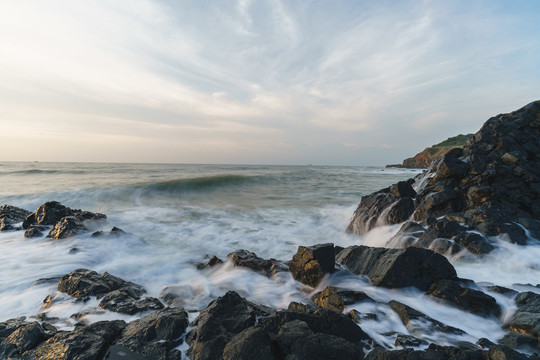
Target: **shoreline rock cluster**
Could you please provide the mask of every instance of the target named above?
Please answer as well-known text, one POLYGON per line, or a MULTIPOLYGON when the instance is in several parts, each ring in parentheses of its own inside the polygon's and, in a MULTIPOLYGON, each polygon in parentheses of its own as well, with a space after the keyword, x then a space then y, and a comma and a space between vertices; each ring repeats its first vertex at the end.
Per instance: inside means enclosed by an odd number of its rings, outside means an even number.
MULTIPOLYGON (((506 335, 495 343, 483 337, 475 343, 462 342, 449 346, 437 343, 432 334, 467 335, 464 330, 443 323, 415 308, 396 300, 380 303, 361 291, 330 286, 315 294, 309 303, 290 302, 287 309, 274 309, 250 302, 232 290, 212 301, 191 323, 187 312, 182 306, 174 306, 181 295, 166 288, 158 298, 147 296, 143 287, 107 273, 100 274, 88 269, 77 269, 59 278, 57 290, 44 299, 43 313, 36 316, 39 322, 18 318, 0 322, 0 358, 17 359, 119 359, 128 356, 133 359, 182 359, 182 350, 193 360, 214 359, 266 359, 270 360, 317 359, 439 359, 443 360, 458 359, 498 360, 505 359, 540 359, 540 294, 528 291, 519 293, 499 286, 487 286, 459 277, 445 255, 467 252, 480 257, 497 247, 490 237, 499 236, 523 247, 540 236, 540 100, 517 111, 492 118, 460 149, 450 150, 424 174, 363 197, 347 230, 361 235, 378 226, 403 224, 386 249, 360 245, 341 248, 329 243, 301 247, 289 262, 260 258, 254 253, 240 248, 230 253, 226 262, 214 256, 206 263, 195 265, 203 272, 227 262, 272 278, 284 272, 308 287, 315 288, 327 277, 336 272, 368 277, 372 285, 390 289, 415 288, 431 299, 484 318, 502 322, 502 307, 488 292, 496 292, 514 302, 516 310, 501 326, 506 335), (58 319, 48 318, 45 310, 65 295, 74 302, 100 300, 95 311, 109 311, 140 316, 129 324, 122 320, 86 322, 86 314, 72 314, 77 323, 72 331, 59 330, 56 326, 58 319), (365 302, 389 307, 409 332, 384 334, 394 345, 378 342, 362 329, 363 323, 385 315, 354 310, 346 312, 347 306, 365 302)), ((43 231, 49 230, 48 237, 57 241, 91 231, 106 215, 68 208, 57 202, 47 202, 33 212, 7 205, 0 207, 0 231, 26 230, 25 236, 43 236, 43 231)), ((114 227, 110 232, 96 231, 91 236, 117 237, 126 233, 114 227)))

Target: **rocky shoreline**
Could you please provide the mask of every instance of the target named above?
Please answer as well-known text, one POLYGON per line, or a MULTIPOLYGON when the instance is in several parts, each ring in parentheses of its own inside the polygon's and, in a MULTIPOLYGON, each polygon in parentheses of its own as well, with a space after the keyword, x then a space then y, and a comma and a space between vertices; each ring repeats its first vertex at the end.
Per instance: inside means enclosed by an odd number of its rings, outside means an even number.
MULTIPOLYGON (((210 302, 207 307, 189 311, 180 306, 182 294, 166 287, 157 297, 148 296, 144 287, 105 272, 100 274, 90 269, 76 269, 57 278, 35 280, 54 284, 55 289, 44 299, 42 312, 29 319, 22 317, 0 322, 0 359, 180 359, 186 355, 192 360, 213 359, 540 359, 540 294, 532 291, 521 292, 493 284, 482 284, 459 277, 449 258, 478 259, 497 248, 496 239, 522 246, 538 244, 540 231, 540 100, 509 114, 502 114, 488 120, 463 148, 450 151, 419 176, 363 197, 347 229, 350 233, 362 235, 377 227, 403 224, 383 248, 358 245, 341 248, 329 243, 300 247, 290 261, 261 258, 248 250, 236 249, 223 260, 214 256, 204 263, 194 264, 198 271, 208 272, 227 264, 248 269, 271 279, 285 273, 304 285, 308 293, 335 274, 366 277, 373 286, 386 289, 413 289, 429 299, 500 324, 505 335, 492 343, 490 333, 474 342, 462 341, 451 345, 437 341, 437 334, 467 335, 465 331, 432 318, 419 308, 395 299, 382 303, 362 291, 328 285, 305 303, 291 302, 286 309, 275 309, 251 302, 232 290, 210 302), (66 330, 60 319, 47 316, 47 308, 65 302, 97 304, 92 310, 70 315, 76 326, 66 330), (362 329, 366 321, 383 321, 383 316, 393 316, 404 325, 404 331, 387 333, 385 342, 375 339, 362 329), (135 321, 109 320, 90 322, 88 316, 99 312, 134 315, 135 321), (351 304, 371 303, 391 309, 390 315, 348 309, 351 304), (506 314, 501 299, 512 304, 512 313, 506 314)), ((51 200, 32 212, 9 205, 0 206, 0 231, 24 231, 24 237, 42 237, 57 241, 85 233, 111 240, 128 234, 116 227, 106 231, 106 215, 75 209, 51 200)))

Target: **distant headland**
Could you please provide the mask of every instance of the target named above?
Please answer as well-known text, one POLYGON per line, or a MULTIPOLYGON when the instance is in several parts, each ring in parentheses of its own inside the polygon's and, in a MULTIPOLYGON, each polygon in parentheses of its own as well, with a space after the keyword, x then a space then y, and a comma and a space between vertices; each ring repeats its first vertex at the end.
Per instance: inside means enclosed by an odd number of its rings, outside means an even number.
POLYGON ((412 157, 405 159, 402 164, 396 164, 386 165, 386 167, 409 168, 428 168, 431 163, 442 156, 450 150, 454 148, 462 148, 465 144, 467 140, 471 138, 474 134, 461 134, 449 138, 439 143, 425 149, 421 152, 412 157))

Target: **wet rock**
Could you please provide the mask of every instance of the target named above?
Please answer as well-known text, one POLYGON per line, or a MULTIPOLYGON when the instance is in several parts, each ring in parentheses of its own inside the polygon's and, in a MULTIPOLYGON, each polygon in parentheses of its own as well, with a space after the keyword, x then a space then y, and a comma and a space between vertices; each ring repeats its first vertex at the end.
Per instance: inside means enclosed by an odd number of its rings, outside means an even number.
POLYGON ((123 230, 117 227, 114 227, 107 233, 101 230, 96 232, 92 233, 91 237, 95 238, 98 237, 117 238, 123 235, 127 235, 129 233, 127 233, 123 230))
POLYGON ((17 229, 14 225, 18 223, 23 222, 26 217, 32 213, 24 209, 9 205, 5 204, 0 207, 0 231, 16 230, 17 229))
POLYGON ((390 307, 397 313, 402 322, 412 334, 421 335, 426 333, 430 334, 435 331, 460 335, 465 333, 463 330, 446 325, 426 315, 421 312, 395 300, 389 302, 390 307))
POLYGON ((214 255, 214 257, 213 255, 205 265, 205 263, 201 263, 197 264, 197 269, 201 270, 203 269, 212 267, 216 265, 222 264, 223 262, 221 259, 214 255))
POLYGON ((540 295, 533 292, 524 292, 517 295, 515 299, 517 310, 510 321, 503 327, 515 333, 528 334, 540 340, 540 295))
POLYGON ((431 285, 427 292, 431 296, 439 298, 453 304, 459 308, 483 317, 499 317, 501 314, 501 309, 494 298, 480 291, 465 287, 462 286, 458 281, 452 280, 441 280, 431 285))
POLYGON ((0 358, 16 358, 25 355, 25 353, 34 348, 40 343, 50 337, 44 330, 42 326, 37 322, 33 322, 31 323, 27 323, 17 327, 14 331, 9 334, 4 340, 0 342, 0 358))
POLYGON ((398 334, 396 338, 395 345, 398 346, 405 348, 413 347, 417 347, 428 344, 428 342, 426 341, 410 335, 398 334))
POLYGON ((164 308, 163 304, 157 299, 152 297, 148 297, 140 300, 140 296, 134 296, 134 293, 126 290, 115 290, 106 294, 102 299, 99 305, 99 307, 115 312, 132 315, 136 313, 151 310, 159 310, 164 308))
POLYGON ((494 286, 487 286, 486 289, 490 291, 504 295, 509 297, 513 297, 518 294, 518 291, 516 291, 512 289, 496 285, 492 285, 494 286))
POLYGON ((192 325, 197 327, 189 333, 185 340, 189 343, 189 348, 187 354, 192 360, 213 359, 221 358, 224 349, 228 342, 235 336, 244 330, 251 327, 255 324, 257 314, 261 314, 259 309, 257 309, 235 292, 229 291, 223 296, 211 302, 207 308, 201 311, 199 315, 192 325))
POLYGON ((397 288, 413 286, 425 291, 431 284, 441 279, 458 279, 455 270, 445 257, 432 251, 426 249, 411 247, 404 249, 391 249, 362 246, 352 246, 341 251, 336 261, 357 275, 367 275, 375 286, 381 286, 391 288, 397 288))
POLYGON ((26 231, 25 232, 24 237, 27 238, 39 237, 43 235, 43 231, 47 230, 45 226, 35 225, 30 225, 26 231))
POLYGON ((295 279, 307 285, 314 287, 321 281, 325 274, 334 272, 335 266, 335 250, 333 244, 319 244, 317 245, 307 247, 303 246, 299 246, 297 253, 293 257, 289 264, 289 270, 295 279))
POLYGON ((29 226, 33 224, 42 225, 53 225, 60 220, 65 217, 69 216, 73 216, 73 210, 65 206, 60 203, 55 201, 50 201, 52 202, 47 202, 41 205, 36 209, 34 213, 30 214, 23 222, 23 228, 27 230, 29 226))
POLYGON ((519 334, 514 333, 506 335, 502 338, 498 340, 498 344, 501 345, 507 346, 518 351, 521 350, 527 350, 528 352, 539 351, 540 349, 540 344, 537 338, 526 334, 519 334))
POLYGON ((487 352, 484 352, 480 349, 472 349, 468 347, 436 346, 432 344, 426 350, 414 350, 409 348, 401 350, 386 350, 382 348, 376 348, 365 357, 366 360, 396 360, 400 359, 421 360, 442 360, 457 359, 480 360, 495 360, 495 358, 488 358, 487 352))
POLYGON ((489 360, 527 360, 528 358, 527 356, 512 349, 506 346, 502 345, 495 345, 490 348, 485 357, 489 360))
POLYGON ((394 224, 402 222, 408 219, 412 214, 414 210, 414 198, 416 194, 409 181, 404 181, 396 184, 391 187, 384 189, 367 196, 362 197, 360 203, 353 216, 353 218, 346 231, 350 233, 362 234, 370 230, 379 224, 394 224))
POLYGON ((71 332, 60 331, 31 351, 30 359, 49 359, 62 360, 81 359, 79 360, 102 359, 105 355, 109 346, 119 335, 125 326, 125 322, 120 320, 114 321, 102 321, 83 326, 78 326, 71 332))
POLYGON ((396 248, 404 248, 413 245, 424 232, 425 231, 424 227, 416 222, 412 221, 408 221, 403 224, 395 235, 387 242, 386 246, 396 248))
POLYGON ((269 333, 263 329, 260 328, 250 327, 241 332, 235 336, 228 342, 223 351, 223 359, 232 360, 243 360, 248 358, 262 360, 275 360, 272 349, 273 348, 272 339, 269 333))
POLYGON ((251 269, 264 275, 268 277, 272 277, 274 275, 278 272, 288 271, 288 267, 284 263, 277 260, 273 259, 266 260, 259 257, 254 253, 246 250, 237 250, 227 255, 227 256, 233 264, 235 266, 245 267, 251 269))
POLYGON ((357 346, 353 343, 341 337, 323 333, 314 333, 306 322, 299 320, 293 320, 281 326, 277 335, 276 340, 277 345, 281 354, 286 354, 287 358, 300 359, 318 359, 322 360, 355 359, 359 360, 363 359, 363 352, 361 346, 357 346))
POLYGON ((185 331, 188 325, 188 316, 183 308, 167 308, 149 314, 138 320, 133 321, 128 324, 114 343, 116 345, 123 346, 138 354, 145 355, 152 359, 166 360, 181 359, 180 351, 173 349, 181 343, 180 337, 185 331))
MULTIPOLYGON (((454 149, 432 164, 429 170, 413 179, 409 180, 417 191, 414 206, 414 219, 425 225, 429 218, 448 216, 461 218, 467 226, 467 231, 477 230, 487 236, 505 234, 509 241, 525 246, 527 239, 527 234, 517 223, 526 227, 534 238, 540 237, 540 158, 540 142, 540 101, 536 101, 511 113, 498 115, 489 119, 482 127, 465 145, 462 150, 454 149)), ((361 234, 377 226, 391 223, 383 215, 393 211, 392 207, 400 197, 398 192, 392 193, 389 187, 363 197, 347 229, 350 232, 361 234)), ((475 236, 455 238, 459 233, 454 233, 450 236, 434 237, 451 239, 464 246, 474 253, 481 255, 487 253, 491 250, 490 244, 475 236)), ((425 240, 422 245, 428 246, 425 240)))
POLYGON ((496 248, 487 241, 485 237, 479 234, 471 232, 463 232, 451 238, 456 242, 468 250, 472 253, 480 255, 486 254, 490 252, 496 248))
POLYGON ((346 289, 333 287, 327 287, 322 291, 317 293, 312 296, 312 300, 314 301, 315 305, 331 310, 335 311, 339 313, 343 312, 345 305, 350 305, 362 301, 367 300, 374 301, 363 292, 359 291, 354 291, 346 289))
POLYGON ((57 222, 47 236, 56 240, 68 238, 74 236, 81 231, 87 231, 88 229, 85 225, 76 218, 72 216, 68 216, 63 218, 57 222))
POLYGON ((87 300, 91 296, 95 296, 99 298, 115 290, 123 290, 135 297, 142 295, 146 291, 140 286, 135 284, 121 279, 106 272, 102 274, 98 274, 97 272, 85 269, 77 269, 61 278, 58 287, 58 291, 65 293, 83 301, 87 300))

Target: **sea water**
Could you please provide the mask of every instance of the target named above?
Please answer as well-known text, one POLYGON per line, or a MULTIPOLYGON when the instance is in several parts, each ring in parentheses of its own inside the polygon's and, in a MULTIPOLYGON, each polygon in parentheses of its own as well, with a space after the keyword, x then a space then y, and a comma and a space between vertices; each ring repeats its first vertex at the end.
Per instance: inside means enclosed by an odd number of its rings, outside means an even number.
MULTIPOLYGON (((89 312, 85 321, 120 319, 128 321, 137 317, 93 311, 99 301, 77 302, 64 294, 51 308, 43 309, 43 298, 56 292, 57 278, 78 268, 107 272, 145 287, 149 296, 158 297, 166 287, 180 295, 179 303, 188 310, 195 312, 207 306, 210 301, 232 289, 253 302, 281 309, 286 308, 291 301, 310 303, 312 294, 330 285, 364 291, 378 302, 362 302, 346 308, 377 315, 362 322, 361 327, 380 343, 392 347, 394 337, 387 334, 409 332, 385 302, 394 299, 409 305, 444 323, 464 330, 466 335, 426 334, 427 339, 442 344, 454 344, 461 340, 474 341, 484 336, 494 341, 505 335, 501 326, 515 311, 512 299, 491 292, 505 311, 500 319, 485 319, 435 301, 415 289, 392 290, 373 287, 367 278, 341 271, 329 276, 315 289, 304 286, 283 272, 271 279, 247 269, 234 267, 228 262, 210 269, 197 270, 196 265, 215 255, 224 260, 229 253, 237 249, 253 251, 260 257, 289 261, 300 246, 331 242, 342 247, 353 245, 385 246, 398 229, 397 225, 378 228, 362 237, 345 233, 345 229, 361 197, 397 182, 416 176, 420 170, 340 166, 271 166, 81 163, 28 163, 0 162, 0 204, 9 204, 33 211, 43 202, 55 200, 67 206, 107 214, 107 221, 95 224, 90 232, 59 241, 42 237, 26 239, 21 231, 0 232, 0 322, 18 316, 30 317, 39 313, 58 318, 57 327, 71 329, 77 320, 69 317, 73 314, 89 312), (116 238, 90 237, 93 230, 110 230, 115 225, 129 234, 116 238), (50 281, 35 281, 44 278, 54 278, 50 281)), ((494 239, 498 249, 481 259, 473 256, 450 258, 460 277, 472 279, 483 284, 495 284, 523 290, 540 292, 534 285, 540 282, 540 247, 537 243, 524 247, 511 244, 501 239, 494 239)))

